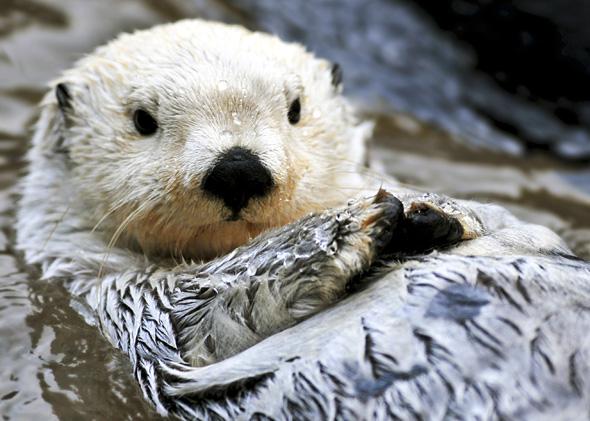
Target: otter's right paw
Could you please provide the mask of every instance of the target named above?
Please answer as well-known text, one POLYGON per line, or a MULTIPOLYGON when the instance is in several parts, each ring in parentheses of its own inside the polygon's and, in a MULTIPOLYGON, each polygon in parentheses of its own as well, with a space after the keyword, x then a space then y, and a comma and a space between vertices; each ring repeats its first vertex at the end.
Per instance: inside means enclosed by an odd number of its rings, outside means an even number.
MULTIPOLYGON (((403 204, 396 198, 384 190, 380 190, 374 197, 351 202, 347 207, 327 210, 320 214, 307 217, 292 225, 297 228, 298 233, 296 242, 290 250, 297 254, 302 250, 312 250, 305 259, 308 268, 317 268, 316 276, 323 276, 330 272, 341 272, 339 276, 348 277, 355 275, 369 268, 376 258, 391 242, 400 225, 404 218, 403 204)), ((307 269, 302 272, 307 274, 307 269)))
POLYGON ((291 305, 289 310, 291 315, 297 319, 309 316, 342 297, 352 281, 358 278, 363 272, 367 271, 391 241, 404 218, 403 205, 399 200, 381 189, 374 198, 352 202, 348 207, 328 210, 321 214, 305 218, 294 225, 299 225, 298 243, 289 250, 296 255, 306 255, 302 260, 294 259, 291 264, 284 265, 278 276, 283 282, 284 289, 282 294, 291 305), (310 250, 314 252, 301 254, 298 250, 310 250), (292 278, 292 282, 284 281, 292 278))

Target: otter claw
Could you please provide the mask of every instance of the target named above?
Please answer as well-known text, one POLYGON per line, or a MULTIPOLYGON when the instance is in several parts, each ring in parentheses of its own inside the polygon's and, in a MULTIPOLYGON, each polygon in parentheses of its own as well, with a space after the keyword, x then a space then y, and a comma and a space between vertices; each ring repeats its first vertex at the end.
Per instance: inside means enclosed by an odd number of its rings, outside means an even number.
POLYGON ((373 200, 373 204, 380 205, 381 211, 380 213, 375 213, 367 218, 362 223, 363 226, 373 225, 377 219, 381 219, 383 221, 387 221, 388 229, 382 230, 381 234, 374 239, 376 251, 380 252, 388 247, 395 238, 396 233, 400 227, 400 223, 404 222, 404 208, 401 201, 385 190, 380 189, 373 200))
POLYGON ((462 225, 457 219, 437 208, 426 203, 413 203, 405 214, 397 230, 394 234, 392 243, 387 248, 387 252, 398 253, 419 253, 429 251, 436 248, 446 247, 458 242, 462 239, 464 232, 462 225))

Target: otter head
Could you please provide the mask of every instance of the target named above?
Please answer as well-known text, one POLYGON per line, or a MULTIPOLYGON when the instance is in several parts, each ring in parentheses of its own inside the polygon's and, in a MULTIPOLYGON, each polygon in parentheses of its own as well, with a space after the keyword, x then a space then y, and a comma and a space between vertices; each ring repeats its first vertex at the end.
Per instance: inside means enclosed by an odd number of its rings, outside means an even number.
POLYGON ((285 224, 311 212, 337 205, 351 196, 351 189, 358 185, 355 168, 363 161, 361 144, 371 131, 369 125, 358 124, 352 109, 341 95, 341 73, 338 67, 307 52, 299 45, 285 43, 269 35, 250 32, 240 27, 192 20, 180 22, 122 36, 83 59, 55 83, 54 92, 47 100, 45 113, 55 113, 54 141, 48 151, 62 161, 73 205, 89 227, 93 227, 110 242, 135 248, 147 254, 181 256, 185 258, 207 258, 227 252, 268 228, 285 224))

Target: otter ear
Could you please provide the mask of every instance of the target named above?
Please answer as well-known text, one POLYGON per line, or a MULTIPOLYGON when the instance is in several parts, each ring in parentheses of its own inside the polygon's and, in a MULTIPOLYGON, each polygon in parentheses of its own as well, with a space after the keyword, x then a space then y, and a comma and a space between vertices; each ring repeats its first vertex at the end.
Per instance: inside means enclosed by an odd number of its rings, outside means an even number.
POLYGON ((69 155, 69 148, 66 141, 68 121, 71 118, 73 110, 73 102, 70 88, 68 83, 61 82, 55 85, 54 89, 48 92, 41 103, 42 108, 33 139, 33 145, 44 154, 54 156, 58 154, 67 158, 69 155))
POLYGON ((68 124, 69 114, 73 111, 72 98, 68 84, 62 82, 55 85, 55 94, 58 106, 61 112, 62 116, 58 124, 61 126, 56 128, 58 132, 54 143, 52 147, 53 152, 65 155, 67 158, 69 155, 69 149, 66 143, 64 130, 68 124))
POLYGON ((72 98, 67 84, 63 83, 58 83, 55 88, 55 93, 59 108, 60 108, 63 114, 72 108, 71 100, 72 98))
POLYGON ((343 77, 343 72, 341 66, 337 63, 333 63, 331 69, 332 85, 336 88, 337 88, 342 85, 343 77))

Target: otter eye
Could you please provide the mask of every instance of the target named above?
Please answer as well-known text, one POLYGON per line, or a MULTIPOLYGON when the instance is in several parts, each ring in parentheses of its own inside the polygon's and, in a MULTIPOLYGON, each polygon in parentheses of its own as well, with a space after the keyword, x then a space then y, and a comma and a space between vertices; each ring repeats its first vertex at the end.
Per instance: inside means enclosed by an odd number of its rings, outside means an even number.
POLYGON ((133 120, 135 127, 140 134, 145 136, 150 135, 156 132, 158 128, 158 125, 155 119, 146 111, 142 109, 139 109, 134 112, 133 120))
POLYGON ((301 99, 297 98, 291 104, 288 111, 288 117, 289 123, 293 125, 297 124, 300 120, 301 114, 301 105, 300 100, 301 99))

